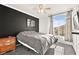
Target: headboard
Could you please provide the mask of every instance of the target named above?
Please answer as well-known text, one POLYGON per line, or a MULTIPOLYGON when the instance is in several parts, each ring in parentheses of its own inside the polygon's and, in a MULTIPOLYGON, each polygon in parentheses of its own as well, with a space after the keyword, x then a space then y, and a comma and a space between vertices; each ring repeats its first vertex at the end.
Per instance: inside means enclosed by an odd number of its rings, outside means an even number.
POLYGON ((34 31, 39 32, 39 19, 35 17, 21 12, 8 7, 1 5, 0 6, 0 37, 14 36, 16 36, 19 32, 24 31, 34 31))

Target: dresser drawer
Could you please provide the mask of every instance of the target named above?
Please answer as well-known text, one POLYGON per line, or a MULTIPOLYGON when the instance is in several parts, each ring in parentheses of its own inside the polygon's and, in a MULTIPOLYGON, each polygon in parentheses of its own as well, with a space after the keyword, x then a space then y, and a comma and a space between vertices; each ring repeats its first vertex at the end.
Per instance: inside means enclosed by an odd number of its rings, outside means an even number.
POLYGON ((16 45, 8 45, 0 47, 0 52, 4 52, 5 50, 5 52, 11 50, 15 50, 16 49, 16 45))

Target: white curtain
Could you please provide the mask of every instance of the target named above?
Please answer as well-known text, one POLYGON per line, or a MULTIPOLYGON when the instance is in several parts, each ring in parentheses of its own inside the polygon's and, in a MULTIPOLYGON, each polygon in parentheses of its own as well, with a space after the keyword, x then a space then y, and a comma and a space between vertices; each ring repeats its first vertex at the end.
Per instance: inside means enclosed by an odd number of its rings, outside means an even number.
POLYGON ((53 34, 53 23, 52 16, 49 16, 49 20, 48 31, 49 34, 53 34))
POLYGON ((68 11, 67 14, 66 22, 65 29, 65 40, 68 41, 72 41, 72 11, 68 11))

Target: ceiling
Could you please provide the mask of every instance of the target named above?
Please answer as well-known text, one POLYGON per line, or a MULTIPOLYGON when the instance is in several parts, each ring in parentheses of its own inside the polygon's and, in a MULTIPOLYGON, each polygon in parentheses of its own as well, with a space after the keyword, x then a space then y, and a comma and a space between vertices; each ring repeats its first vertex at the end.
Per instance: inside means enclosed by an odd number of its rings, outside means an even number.
POLYGON ((16 9, 25 13, 38 17, 42 17, 55 14, 67 11, 77 7, 79 6, 76 4, 45 4, 44 7, 47 8, 52 8, 45 13, 41 13, 43 14, 37 12, 37 10, 38 4, 6 4, 6 6, 8 6, 12 8, 16 9))

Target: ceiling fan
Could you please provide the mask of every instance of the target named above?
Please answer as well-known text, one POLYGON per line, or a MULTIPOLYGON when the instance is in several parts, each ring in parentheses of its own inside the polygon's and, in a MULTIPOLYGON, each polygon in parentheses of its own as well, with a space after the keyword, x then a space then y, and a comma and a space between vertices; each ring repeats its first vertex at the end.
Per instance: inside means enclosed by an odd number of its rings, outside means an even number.
POLYGON ((40 13, 46 13, 52 9, 48 7, 45 6, 47 5, 39 4, 37 7, 37 12, 40 13))

